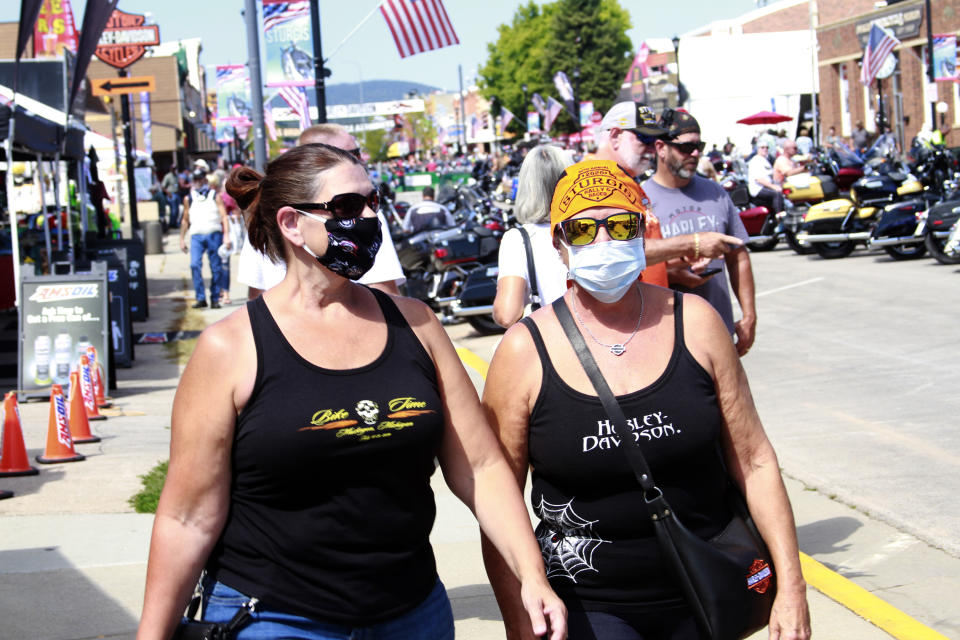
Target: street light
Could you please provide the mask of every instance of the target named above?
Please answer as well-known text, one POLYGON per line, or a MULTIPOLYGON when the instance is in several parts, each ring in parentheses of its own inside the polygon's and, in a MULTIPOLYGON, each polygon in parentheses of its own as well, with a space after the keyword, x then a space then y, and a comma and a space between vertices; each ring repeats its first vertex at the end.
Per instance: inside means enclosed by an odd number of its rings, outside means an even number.
POLYGON ((679 58, 678 54, 680 42, 680 37, 677 35, 673 35, 672 42, 675 54, 675 62, 677 70, 677 106, 681 107, 682 105, 679 58))

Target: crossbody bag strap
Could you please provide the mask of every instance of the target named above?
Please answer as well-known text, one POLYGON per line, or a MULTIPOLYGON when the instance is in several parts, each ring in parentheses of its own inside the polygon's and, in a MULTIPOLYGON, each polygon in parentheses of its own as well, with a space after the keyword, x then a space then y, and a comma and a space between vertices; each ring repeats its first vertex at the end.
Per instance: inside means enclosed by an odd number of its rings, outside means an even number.
POLYGON ((621 448, 624 452, 644 493, 645 498, 657 498, 662 496, 662 492, 655 485, 652 474, 640 448, 639 443, 635 440, 620 406, 601 373, 596 362, 574 320, 563 297, 559 297, 552 305, 554 311, 585 371, 595 389, 607 415, 613 422, 615 430, 621 438, 621 448))
POLYGON ((517 227, 523 240, 527 263, 527 271, 530 283, 531 293, 532 309, 536 310, 542 306, 542 303, 539 292, 535 270, 531 240, 527 231, 522 225, 517 227))

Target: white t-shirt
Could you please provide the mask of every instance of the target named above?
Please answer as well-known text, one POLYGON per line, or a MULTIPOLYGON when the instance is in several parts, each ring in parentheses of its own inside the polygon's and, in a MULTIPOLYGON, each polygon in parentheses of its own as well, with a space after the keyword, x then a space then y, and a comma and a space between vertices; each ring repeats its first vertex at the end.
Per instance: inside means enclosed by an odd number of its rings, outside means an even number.
MULTIPOLYGON (((276 286, 286 275, 286 263, 276 264, 252 247, 250 242, 245 242, 238 259, 237 278, 238 282, 257 289, 266 290, 276 286)), ((373 267, 359 279, 360 283, 367 285, 387 281, 395 281, 399 287, 406 280, 390 234, 387 222, 382 213, 378 212, 377 215, 380 221, 382 237, 382 243, 375 258, 373 267)))
MULTIPOLYGON (((548 305, 564 294, 566 290, 567 270, 552 242, 549 223, 523 224, 529 235, 538 287, 542 306, 548 305)), ((525 306, 530 303, 530 280, 527 268, 527 260, 522 236, 518 229, 510 229, 504 235, 501 242, 498 258, 499 271, 498 280, 507 276, 517 276, 523 278, 527 283, 525 306)))
POLYGON ((773 182, 773 169, 768 159, 757 153, 748 163, 748 189, 751 196, 756 196, 764 186, 756 182, 757 178, 764 178, 771 183, 773 182))

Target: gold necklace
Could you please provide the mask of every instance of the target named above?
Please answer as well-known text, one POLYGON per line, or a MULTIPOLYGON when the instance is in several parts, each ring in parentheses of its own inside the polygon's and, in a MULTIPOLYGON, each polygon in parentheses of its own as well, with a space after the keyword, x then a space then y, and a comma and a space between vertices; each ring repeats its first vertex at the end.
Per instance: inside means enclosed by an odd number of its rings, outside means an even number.
POLYGON ((638 332, 642 321, 644 308, 644 301, 642 289, 638 289, 640 296, 640 311, 637 324, 630 336, 622 343, 607 344, 600 341, 593 333, 581 318, 577 309, 576 302, 576 295, 571 291, 571 299, 573 311, 576 318, 586 331, 591 338, 599 345, 608 348, 611 353, 616 356, 622 355, 626 350, 626 346, 638 332))

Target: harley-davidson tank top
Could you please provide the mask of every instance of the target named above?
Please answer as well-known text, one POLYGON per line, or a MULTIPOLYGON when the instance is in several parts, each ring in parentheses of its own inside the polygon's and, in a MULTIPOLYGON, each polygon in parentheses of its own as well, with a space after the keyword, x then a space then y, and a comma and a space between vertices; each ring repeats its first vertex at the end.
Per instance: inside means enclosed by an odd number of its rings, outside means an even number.
MULTIPOLYGON (((531 503, 539 522, 536 531, 551 585, 571 609, 617 612, 641 612, 656 608, 682 606, 683 600, 661 560, 657 541, 638 483, 621 446, 625 446, 596 396, 583 394, 564 382, 552 365, 540 333, 531 319, 525 319, 539 354, 543 372, 540 391, 529 421, 529 456, 532 467, 531 503)), ((674 296, 674 344, 669 363, 658 379, 648 386, 617 398, 629 423, 630 435, 639 443, 656 482, 682 522, 704 539, 717 535, 732 517, 725 498, 729 481, 717 448, 722 419, 712 378, 687 350, 683 336, 682 295, 674 296)))
POLYGON ((370 364, 355 369, 331 370, 313 365, 298 354, 284 336, 261 296, 247 304, 257 355, 256 380, 249 401, 238 416, 233 443, 230 506, 227 522, 208 562, 208 571, 218 580, 283 612, 349 626, 364 626, 395 617, 416 606, 430 593, 438 578, 429 536, 437 512, 430 481, 445 419, 433 361, 392 300, 380 291, 372 290, 386 321, 388 338, 383 352, 370 364))

